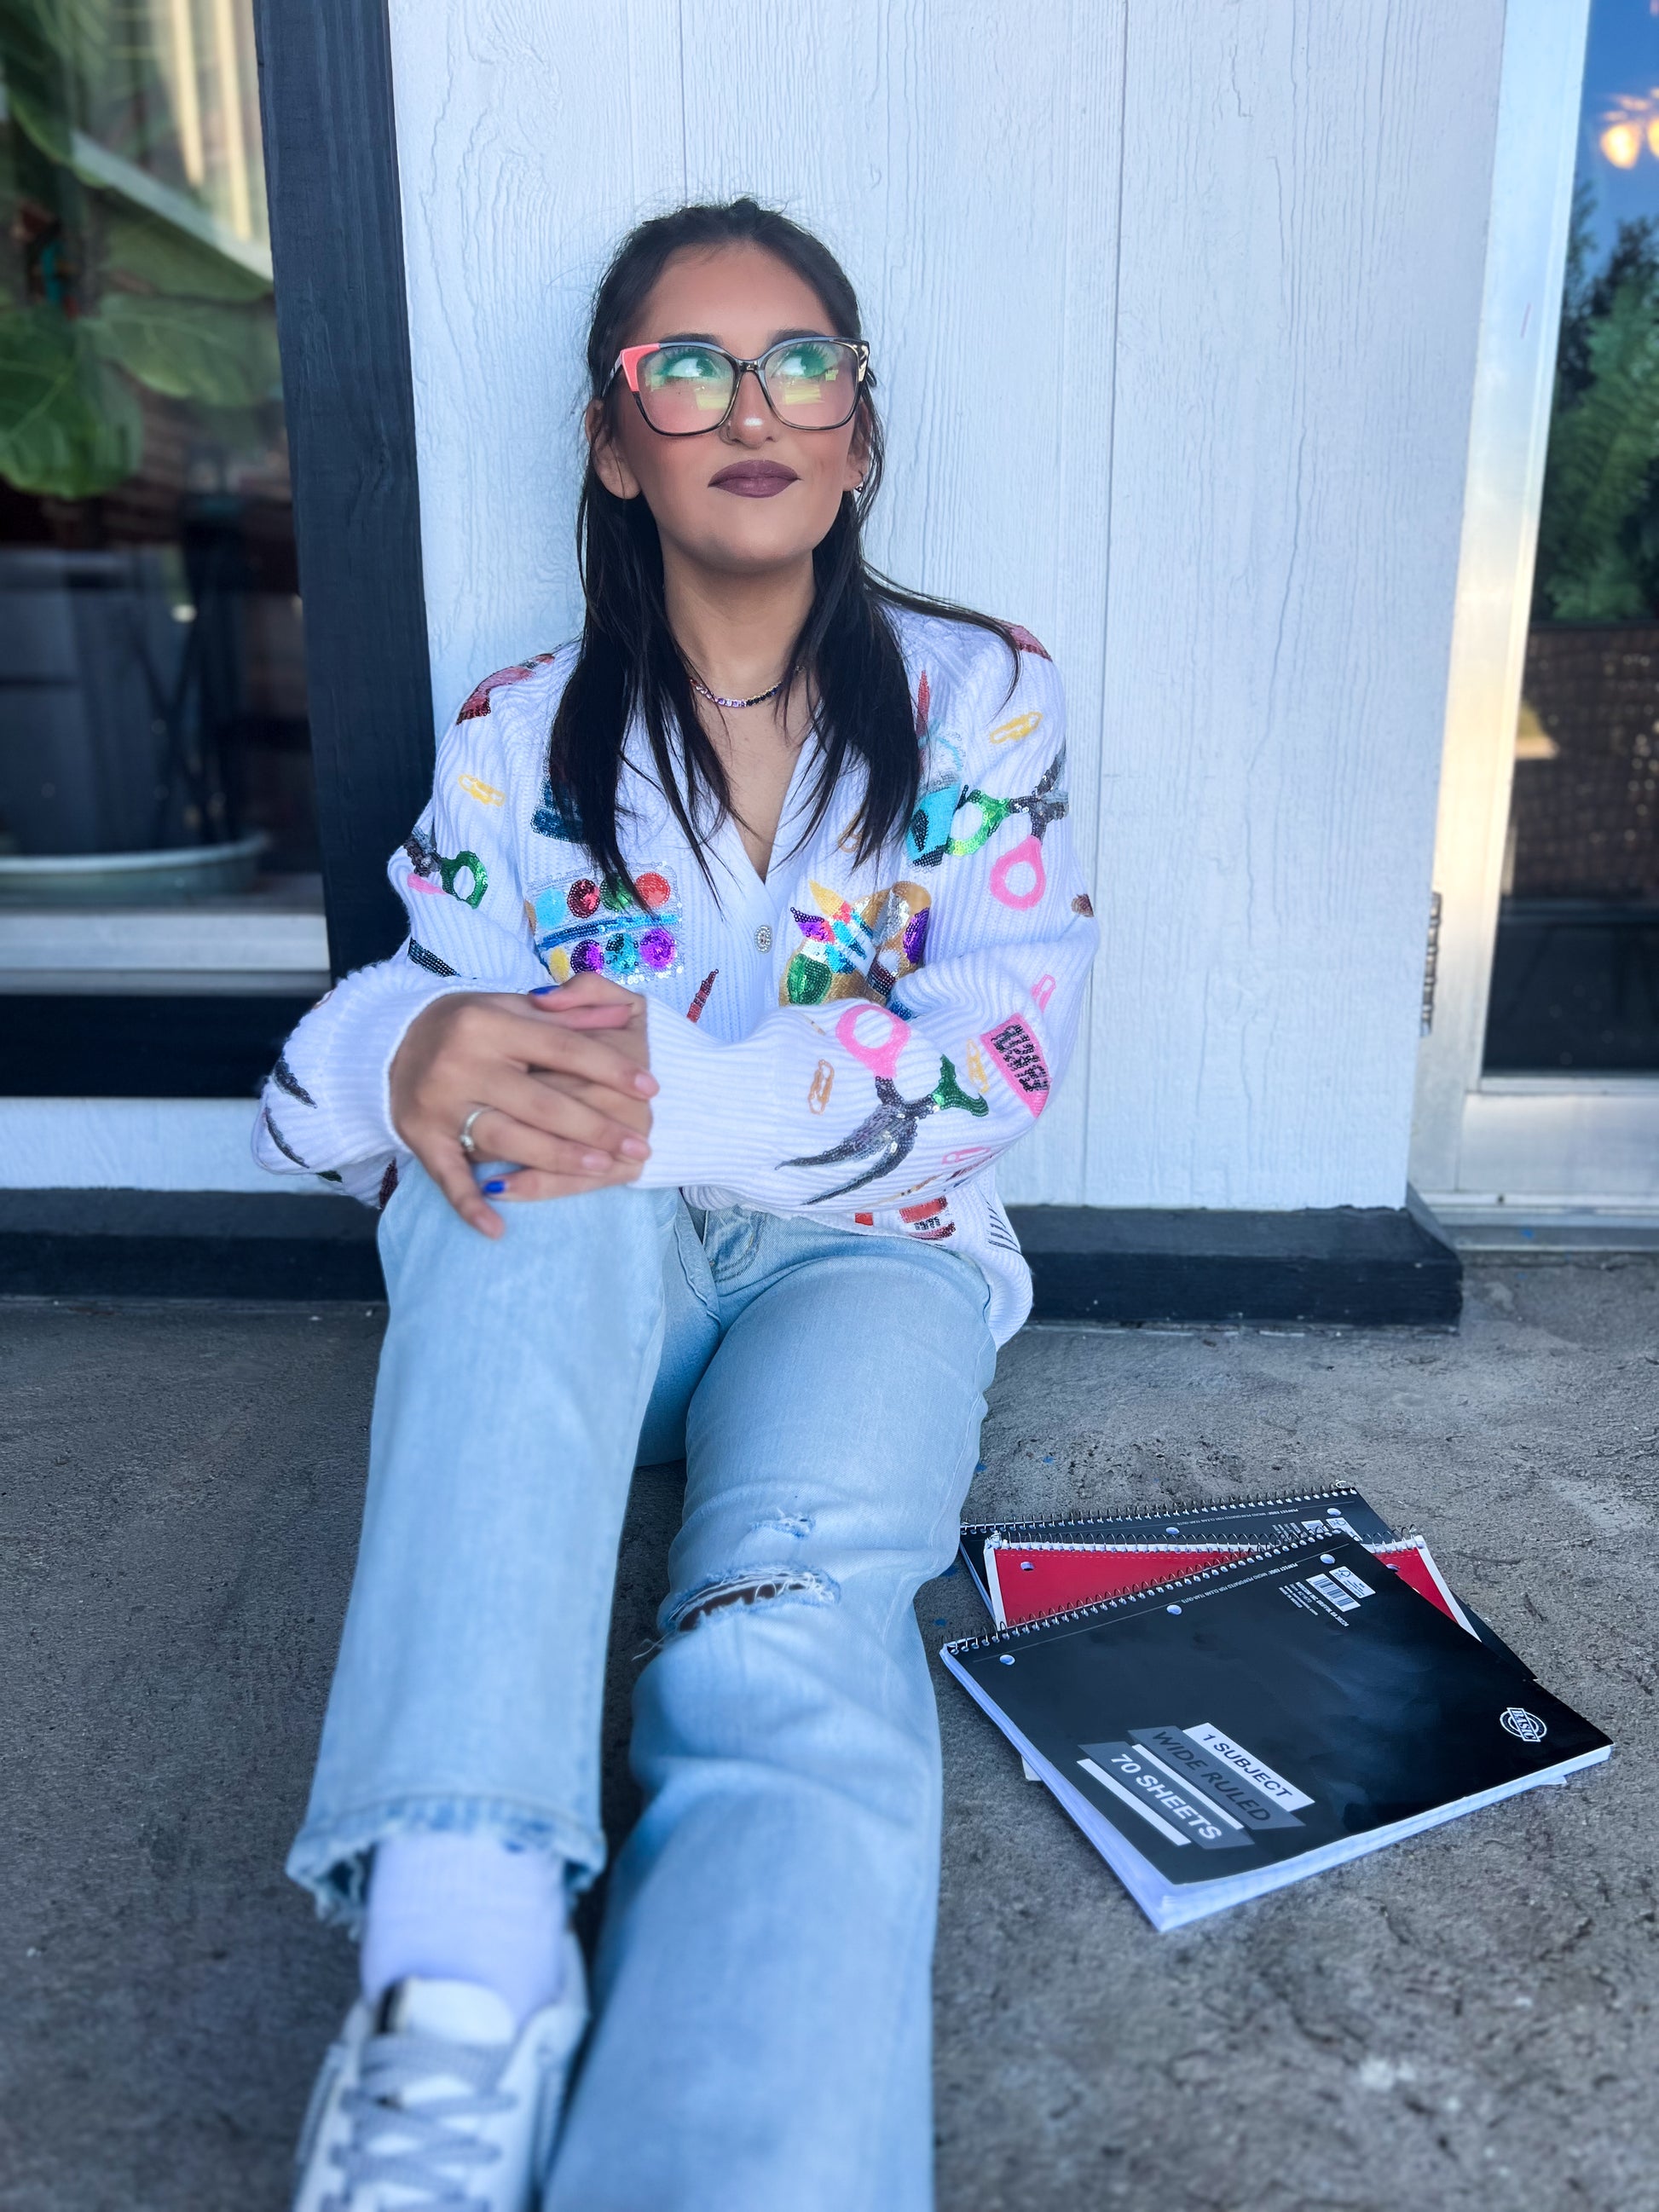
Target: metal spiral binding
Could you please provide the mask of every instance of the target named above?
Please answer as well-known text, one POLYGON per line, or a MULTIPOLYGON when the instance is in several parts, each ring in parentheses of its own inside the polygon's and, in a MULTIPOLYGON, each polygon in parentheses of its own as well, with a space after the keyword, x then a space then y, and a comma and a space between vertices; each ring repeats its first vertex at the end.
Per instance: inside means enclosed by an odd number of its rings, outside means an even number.
MULTIPOLYGON (((1222 1515, 1274 1506, 1362 1497, 1354 1485, 1305 1492, 1270 1494, 1183 1507, 1167 1508, 1167 1516, 1190 1516, 1201 1513, 1222 1515)), ((1100 1521, 1158 1520, 1158 1513, 1125 1514, 1103 1512, 1049 1516, 1031 1516, 1017 1521, 998 1521, 962 1525, 961 1536, 965 1539, 1015 1533, 1026 1528, 1061 1528, 1100 1521)))
POLYGON ((940 1648, 956 1654, 981 1651, 1038 1631, 1067 1624, 1169 1592, 1181 1589, 1247 1565, 1259 1568, 1275 1559, 1312 1549, 1322 1540, 1312 1538, 1261 1549, 1248 1559, 1227 1561, 1183 1577, 1034 1620, 981 1638, 949 1642, 940 1648))
MULTIPOLYGON (((1195 1540, 1181 1541, 1165 1535, 1163 1541, 1141 1542, 1103 1537, 1097 1541, 1036 1539, 1019 1540, 994 1523, 986 1538, 985 1549, 1033 1552, 1106 1550, 1115 1554, 1144 1553, 1155 1555, 1177 1549, 1192 1550, 1207 1547, 1205 1542, 1195 1540)), ((1231 1549, 1243 1554, 1260 1554, 1270 1548, 1285 1548, 1282 1546, 1269 1547, 1253 1539, 1207 1539, 1208 1544, 1231 1549)))

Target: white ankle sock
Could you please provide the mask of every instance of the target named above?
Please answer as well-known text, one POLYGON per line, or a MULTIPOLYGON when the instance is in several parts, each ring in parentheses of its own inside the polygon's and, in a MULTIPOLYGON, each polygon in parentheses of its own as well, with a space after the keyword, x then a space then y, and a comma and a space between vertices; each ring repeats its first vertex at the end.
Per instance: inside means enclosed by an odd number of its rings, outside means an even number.
POLYGON ((563 1978, 565 1912, 563 1860, 542 1850, 509 1846, 494 1836, 436 1831, 396 1835, 376 1846, 371 1871, 361 1958, 362 1986, 373 2004, 389 1986, 410 1976, 475 1983, 496 1992, 511 2008, 518 2025, 558 1996, 563 1978))

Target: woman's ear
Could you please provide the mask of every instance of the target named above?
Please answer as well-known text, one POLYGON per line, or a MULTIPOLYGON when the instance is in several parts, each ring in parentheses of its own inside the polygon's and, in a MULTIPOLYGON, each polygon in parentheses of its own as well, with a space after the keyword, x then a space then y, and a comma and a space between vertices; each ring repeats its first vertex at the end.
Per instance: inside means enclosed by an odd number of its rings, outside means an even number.
POLYGON ((593 466, 604 487, 617 498, 627 500, 639 495, 641 489, 617 441, 611 436, 603 400, 590 401, 585 412, 584 425, 593 466))
POLYGON ((861 407, 855 419, 854 434, 848 450, 843 482, 843 490, 856 493, 861 487, 869 467, 870 447, 866 418, 861 407))

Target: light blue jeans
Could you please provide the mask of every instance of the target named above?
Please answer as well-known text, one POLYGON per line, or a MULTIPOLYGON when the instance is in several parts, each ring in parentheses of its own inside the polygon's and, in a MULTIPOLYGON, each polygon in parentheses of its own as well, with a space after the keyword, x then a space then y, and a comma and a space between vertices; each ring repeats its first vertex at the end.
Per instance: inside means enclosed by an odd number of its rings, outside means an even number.
POLYGON ((696 1218, 675 1194, 623 1189, 502 1208, 507 1235, 491 1243, 462 1224, 421 1170, 410 1170, 383 1218, 380 1240, 392 1307, 377 1389, 362 1546, 307 1819, 289 1867, 335 1917, 355 1922, 374 1842, 401 1829, 482 1829, 562 1854, 579 1887, 602 1867, 598 1734, 615 1559, 632 1467, 684 1456, 687 1492, 655 1652, 636 1684, 632 1759, 645 1808, 612 1872, 594 1981, 595 2021, 548 2188, 548 2212, 916 2212, 932 2203, 931 1976, 941 1814, 938 1722, 912 1599, 951 1559, 995 1358, 980 1271, 944 1247, 872 1237, 741 1208, 696 1218))

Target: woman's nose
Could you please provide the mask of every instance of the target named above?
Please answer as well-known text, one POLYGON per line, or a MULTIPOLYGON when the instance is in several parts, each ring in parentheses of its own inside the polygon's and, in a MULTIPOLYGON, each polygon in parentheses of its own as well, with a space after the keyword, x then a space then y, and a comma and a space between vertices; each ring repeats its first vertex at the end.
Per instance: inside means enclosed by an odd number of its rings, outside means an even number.
POLYGON ((769 432, 769 409, 757 370, 746 369, 740 380, 732 410, 725 428, 726 434, 737 442, 750 446, 761 441, 769 432))

